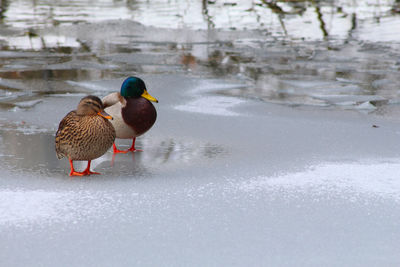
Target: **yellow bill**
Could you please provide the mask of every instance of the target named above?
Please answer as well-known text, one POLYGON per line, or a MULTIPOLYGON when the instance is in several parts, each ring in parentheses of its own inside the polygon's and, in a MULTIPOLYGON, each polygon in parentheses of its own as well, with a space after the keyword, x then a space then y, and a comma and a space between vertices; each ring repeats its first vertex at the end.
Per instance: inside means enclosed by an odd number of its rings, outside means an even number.
POLYGON ((143 97, 148 100, 154 102, 158 103, 158 100, 152 96, 146 91, 148 90, 144 90, 143 94, 140 96, 143 97))

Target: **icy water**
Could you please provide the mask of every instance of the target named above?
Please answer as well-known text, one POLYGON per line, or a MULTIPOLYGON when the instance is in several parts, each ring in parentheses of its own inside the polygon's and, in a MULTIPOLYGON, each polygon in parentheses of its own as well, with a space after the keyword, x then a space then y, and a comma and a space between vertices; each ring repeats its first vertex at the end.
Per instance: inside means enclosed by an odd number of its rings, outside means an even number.
MULTIPOLYGON (((400 210, 400 183, 397 178, 400 165, 399 95, 400 75, 400 3, 395 1, 97 1, 1 1, 0 30, 0 266, 400 266, 400 210), (70 179, 67 160, 57 160, 54 149, 54 135, 60 121, 87 93, 102 96, 119 89, 124 77, 136 75, 144 79, 150 93, 161 101, 156 105, 158 116, 155 126, 136 142, 143 152, 115 155, 110 151, 92 163, 92 168, 103 175, 70 179)), ((119 146, 126 148, 131 144, 128 140, 116 140, 119 146)), ((77 161, 76 168, 83 169, 86 163, 77 161)))

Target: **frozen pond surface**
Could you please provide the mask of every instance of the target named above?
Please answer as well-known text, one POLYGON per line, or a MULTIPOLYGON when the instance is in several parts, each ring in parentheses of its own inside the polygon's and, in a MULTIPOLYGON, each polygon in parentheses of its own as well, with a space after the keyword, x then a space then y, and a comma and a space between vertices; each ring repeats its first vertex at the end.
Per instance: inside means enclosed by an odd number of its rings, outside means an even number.
MULTIPOLYGON (((400 183, 398 176, 400 166, 399 89, 399 35, 392 33, 399 23, 399 4, 395 1, 323 1, 318 5, 311 1, 259 1, 218 2, 160 1, 150 4, 146 1, 73 1, 68 4, 24 1, 3 1, 1 14, 0 57, 0 266, 400 266, 400 183), (158 118, 154 127, 136 142, 145 152, 113 155, 111 150, 91 165, 103 175, 70 179, 68 161, 55 158, 54 134, 62 117, 76 106, 81 97, 88 94, 103 96, 118 89, 127 75, 138 75, 144 79, 151 94, 161 101, 157 104, 158 118)), ((130 145, 129 141, 117 140, 121 147, 130 145)), ((75 165, 84 169, 84 162, 75 165)))
POLYGON ((93 163, 93 167, 103 175, 72 179, 68 177, 68 163, 55 159, 53 147, 55 121, 77 102, 81 96, 49 96, 29 110, 3 112, 10 120, 29 112, 25 125, 2 121, 2 174, 0 178, 1 241, 3 265, 26 266, 33 262, 47 266, 58 264, 69 266, 150 265, 224 265, 243 266, 265 264, 284 266, 338 266, 345 265, 360 266, 385 264, 392 267, 399 263, 399 223, 400 184, 397 178, 400 161, 399 130, 396 122, 363 114, 329 111, 299 110, 251 100, 240 102, 233 101, 224 114, 225 103, 215 109, 218 101, 211 102, 212 107, 207 113, 185 111, 184 106, 200 108, 191 99, 197 95, 196 84, 202 88, 210 88, 210 84, 198 79, 186 80, 181 76, 145 76, 152 94, 164 100, 158 104, 159 118, 155 127, 137 143, 145 152, 113 156, 111 151, 93 163), (179 97, 173 97, 165 88, 174 88, 179 97), (191 97, 193 87, 196 93, 191 97))

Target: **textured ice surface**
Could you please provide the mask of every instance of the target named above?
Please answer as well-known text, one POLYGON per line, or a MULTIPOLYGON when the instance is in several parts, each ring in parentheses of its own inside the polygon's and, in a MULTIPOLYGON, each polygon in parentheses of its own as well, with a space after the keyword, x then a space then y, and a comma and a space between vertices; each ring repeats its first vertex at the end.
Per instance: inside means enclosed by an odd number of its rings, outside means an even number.
MULTIPOLYGON (((228 179, 207 179, 208 182, 183 185, 175 181, 169 185, 164 184, 164 189, 157 187, 153 190, 147 187, 145 194, 133 187, 130 189, 114 190, 120 186, 112 185, 113 190, 92 190, 88 185, 86 189, 47 191, 49 190, 4 189, 0 191, 0 225, 7 226, 30 227, 35 224, 74 223, 96 219, 103 219, 119 212, 126 220, 138 215, 128 213, 131 205, 135 206, 136 212, 143 212, 143 206, 156 204, 156 209, 162 209, 161 203, 170 206, 171 197, 189 200, 195 203, 201 199, 207 202, 219 195, 231 195, 241 199, 245 197, 240 192, 248 193, 248 200, 262 198, 266 194, 277 198, 290 199, 305 194, 315 201, 323 201, 328 195, 339 195, 347 201, 356 202, 394 201, 396 203, 400 202, 400 183, 397 178, 397 173, 400 165, 398 161, 390 160, 381 162, 347 163, 327 163, 309 167, 304 171, 271 176, 245 177, 232 177, 228 179), (162 192, 166 193, 163 200, 162 192)), ((245 203, 239 204, 237 199, 223 199, 233 205, 246 205, 245 203)), ((122 181, 116 181, 117 185, 122 181)))
MULTIPOLYGON (((189 2, 185 1, 94 1, 79 0, 69 3, 24 0, 2 2, 2 29, 1 50, 0 112, 0 266, 370 266, 400 266, 400 246, 399 213, 400 187, 396 176, 400 167, 398 88, 398 42, 383 43, 378 40, 396 40, 400 35, 393 34, 398 18, 394 1, 239 1, 233 3, 222 1, 189 2), (128 75, 138 75, 145 80, 150 93, 161 101, 156 104, 158 119, 153 128, 135 143, 144 152, 115 155, 110 151, 92 162, 92 168, 102 174, 81 178, 70 178, 68 160, 55 158, 54 134, 62 117, 76 107, 81 97, 87 94, 103 95, 119 90, 122 80, 128 75)), ((117 140, 117 146, 127 149, 131 140, 117 140)), ((74 162, 76 170, 84 170, 87 162, 74 162)))
MULTIPOLYGON (((29 110, 30 116, 23 125, 2 120, 0 194, 0 233, 1 259, 3 265, 25 266, 31 262, 46 266, 108 266, 117 263, 121 266, 165 265, 256 266, 267 262, 275 266, 359 266, 384 264, 395 267, 400 261, 398 256, 400 233, 398 229, 400 190, 396 175, 400 160, 397 123, 389 119, 342 111, 321 111, 296 109, 244 98, 237 105, 233 97, 227 97, 228 103, 235 104, 226 109, 240 116, 221 116, 217 113, 189 112, 175 108, 199 99, 225 96, 220 94, 225 89, 242 88, 239 84, 179 76, 164 75, 144 75, 151 93, 161 100, 156 106, 159 116, 156 125, 138 141, 137 146, 145 152, 114 155, 110 152, 93 161, 92 168, 103 175, 69 179, 68 161, 55 158, 53 121, 61 118, 70 109, 75 107, 82 95, 49 96, 29 110), (30 126, 48 131, 26 132, 30 126), (174 88, 175 95, 164 88, 174 88)), ((120 79, 90 82, 104 88, 116 88, 120 83, 120 79)), ((21 109, 14 112, 3 112, 3 118, 19 118, 27 112, 21 109)), ((130 140, 116 140, 119 147, 128 148, 130 140)), ((77 170, 85 168, 86 162, 75 162, 77 170)))

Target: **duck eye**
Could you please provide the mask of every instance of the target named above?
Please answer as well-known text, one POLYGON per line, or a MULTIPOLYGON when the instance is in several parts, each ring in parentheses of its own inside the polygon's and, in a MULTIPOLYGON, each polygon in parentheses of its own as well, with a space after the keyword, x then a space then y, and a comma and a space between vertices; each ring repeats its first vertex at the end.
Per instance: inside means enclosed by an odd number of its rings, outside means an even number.
POLYGON ((97 104, 99 103, 93 102, 89 102, 89 103, 92 107, 93 109, 98 108, 96 109, 101 110, 102 109, 101 105, 97 104))

